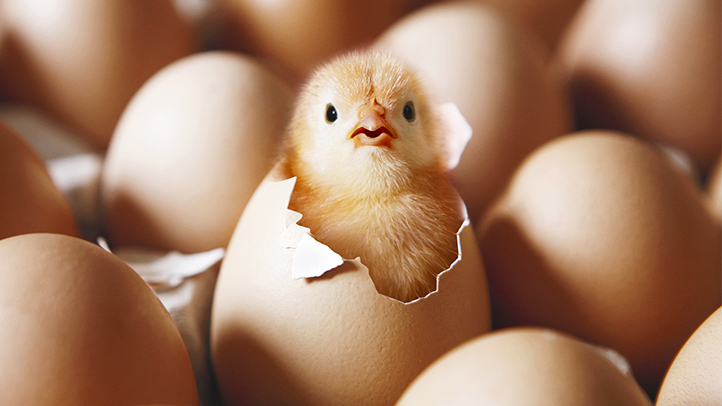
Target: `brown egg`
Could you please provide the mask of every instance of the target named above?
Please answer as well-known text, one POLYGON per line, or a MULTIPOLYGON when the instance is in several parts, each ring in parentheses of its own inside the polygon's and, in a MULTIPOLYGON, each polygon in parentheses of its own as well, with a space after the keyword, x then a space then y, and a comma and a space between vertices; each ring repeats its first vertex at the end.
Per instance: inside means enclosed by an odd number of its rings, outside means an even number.
POLYGON ((28 234, 0 240, 0 314, 0 382, 0 403, 6 405, 123 405, 155 402, 192 406, 199 404, 191 364, 180 334, 168 313, 150 288, 134 271, 118 258, 99 247, 81 239, 55 234, 28 234))
POLYGON ((534 34, 539 36, 550 50, 554 50, 561 36, 584 0, 473 0, 481 3, 488 4, 496 8, 510 20, 534 34))
POLYGON ((56 186, 50 177, 42 160, 20 136, 0 121, 0 239, 16 235, 37 232, 49 232, 77 236, 75 220, 68 200, 56 186))
POLYGON ((624 131, 677 147, 688 152, 703 170, 708 168, 719 155, 721 147, 722 121, 722 80, 720 21, 722 12, 719 0, 640 0, 631 2, 624 0, 589 0, 583 6, 567 32, 560 48, 560 59, 567 72, 581 128, 606 128, 624 131))
POLYGON ((113 245, 135 245, 187 252, 198 252, 226 246, 246 202, 273 164, 287 121, 294 95, 288 86, 253 59, 229 52, 199 53, 166 67, 146 83, 131 102, 121 118, 108 151, 102 178, 102 198, 108 237, 113 245))
POLYGON ((439 277, 438 290, 426 297, 406 304, 378 293, 366 267, 357 260, 350 261, 318 277, 296 279, 291 275, 295 249, 287 248, 283 241, 287 231, 288 202, 294 183, 289 180, 278 182, 269 178, 262 183, 246 207, 227 250, 216 285, 211 322, 211 348, 216 377, 226 405, 392 405, 415 376, 434 360, 458 344, 489 330, 490 325, 487 288, 482 265, 471 226, 464 228, 459 235, 463 259, 439 277))
POLYGON ((488 274, 495 326, 539 325, 566 331, 588 341, 616 349, 629 360, 640 383, 651 393, 655 392, 666 369, 686 339, 702 321, 720 305, 722 230, 705 206, 702 193, 690 178, 677 170, 661 150, 631 136, 608 131, 579 132, 549 142, 533 153, 520 167, 505 192, 478 228, 480 244, 488 274))
POLYGON ((237 34, 237 42, 244 43, 243 49, 272 59, 288 70, 298 79, 304 79, 309 72, 318 65, 336 54, 363 46, 370 42, 394 21, 410 10, 416 0, 377 0, 361 2, 346 0, 285 0, 270 2, 259 0, 222 0, 222 3, 233 16, 236 26, 241 32, 237 34))
MULTIPOLYGON (((8 36, 8 32, 7 27, 2 21, 2 19, 0 19, 0 60, 4 59, 3 55, 6 51, 7 47, 6 46, 6 41, 8 36)), ((0 90, 0 95, 2 95, 2 93, 0 90)))
POLYGON ((722 307, 713 313, 694 333, 687 341, 678 354, 668 371, 659 392, 656 404, 658 406, 709 405, 718 405, 722 403, 722 307))
POLYGON ((194 51, 195 47, 190 29, 177 16, 170 0, 55 0, 47 1, 5 0, 0 5, 0 26, 5 26, 8 31, 4 50, 0 55, 0 87, 6 97, 33 103, 45 109, 81 132, 98 147, 106 148, 117 121, 134 92, 155 72, 172 61, 194 51))
POLYGON ((722 158, 718 158, 715 164, 708 174, 707 184, 706 189, 711 198, 713 211, 722 219, 722 158))
POLYGON ((516 167, 529 152, 546 141, 570 131, 571 119, 561 82, 551 72, 543 47, 529 38, 521 29, 508 22, 490 7, 471 3, 450 3, 429 6, 410 15, 397 22, 378 39, 376 46, 390 51, 407 61, 425 81, 433 99, 439 103, 455 102, 473 129, 473 135, 453 175, 458 190, 468 207, 471 220, 475 221, 501 191, 516 167))
POLYGON ((471 340, 455 348, 436 361, 421 374, 406 391, 396 406, 423 406, 440 405, 550 406, 565 405, 610 406, 622 405, 635 406, 652 406, 651 402, 630 374, 623 369, 625 365, 618 355, 600 347, 596 347, 568 335, 545 329, 531 327, 500 330, 471 340))

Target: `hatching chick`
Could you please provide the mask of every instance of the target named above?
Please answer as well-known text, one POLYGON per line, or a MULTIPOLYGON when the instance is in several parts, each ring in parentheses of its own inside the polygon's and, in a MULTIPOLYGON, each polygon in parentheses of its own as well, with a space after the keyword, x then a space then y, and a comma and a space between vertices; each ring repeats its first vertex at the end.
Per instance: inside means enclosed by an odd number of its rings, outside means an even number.
POLYGON ((418 79, 401 63, 389 55, 371 52, 350 54, 335 60, 316 71, 301 93, 287 135, 287 145, 282 164, 288 175, 298 177, 288 208, 304 215, 299 224, 309 228, 314 237, 345 258, 360 257, 380 293, 406 302, 423 296, 436 289, 436 277, 457 258, 457 232, 463 219, 459 209, 460 201, 446 174, 442 138, 437 129, 437 120, 418 79))

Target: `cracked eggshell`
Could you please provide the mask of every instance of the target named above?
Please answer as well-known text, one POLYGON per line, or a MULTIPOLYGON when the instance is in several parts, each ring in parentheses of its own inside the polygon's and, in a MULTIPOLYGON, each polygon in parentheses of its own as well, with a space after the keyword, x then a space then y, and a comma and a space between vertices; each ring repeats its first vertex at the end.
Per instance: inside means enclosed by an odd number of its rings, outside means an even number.
POLYGON ((182 338, 171 317, 148 285, 123 261, 98 246, 77 238, 55 234, 26 234, 0 240, 0 375, 0 405, 131 405, 149 403, 164 403, 186 406, 199 405, 192 366, 182 338))
POLYGON ((278 182, 270 174, 257 190, 245 209, 229 245, 217 282, 211 321, 211 347, 216 377, 225 402, 229 405, 252 404, 345 405, 392 405, 406 387, 425 367, 455 346, 490 329, 490 313, 484 269, 471 226, 464 228, 460 234, 463 259, 440 276, 438 290, 426 297, 406 304, 378 293, 366 268, 357 261, 349 261, 320 277, 294 279, 291 272, 294 249, 285 248, 282 238, 287 226, 287 208, 293 185, 292 180, 278 182))
POLYGON ((471 406, 475 405, 514 406, 518 405, 539 406, 574 405, 599 406, 652 406, 651 401, 632 377, 624 360, 615 352, 588 344, 574 337, 551 330, 533 327, 500 330, 469 341, 446 354, 423 372, 406 391, 396 406, 427 406, 438 405, 471 406))

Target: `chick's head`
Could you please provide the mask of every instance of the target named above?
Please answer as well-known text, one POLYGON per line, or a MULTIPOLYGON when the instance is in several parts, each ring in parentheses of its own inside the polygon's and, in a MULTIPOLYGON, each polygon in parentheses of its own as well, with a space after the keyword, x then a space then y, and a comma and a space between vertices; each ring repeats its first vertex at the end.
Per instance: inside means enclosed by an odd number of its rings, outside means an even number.
POLYGON ((296 155, 300 172, 311 172, 314 179, 329 186, 344 186, 350 179, 357 180, 372 191, 386 191, 390 188, 401 187, 412 178, 415 171, 441 168, 441 143, 436 130, 436 119, 419 80, 404 64, 387 54, 372 52, 345 55, 319 68, 313 75, 301 93, 291 125, 290 147, 296 155))

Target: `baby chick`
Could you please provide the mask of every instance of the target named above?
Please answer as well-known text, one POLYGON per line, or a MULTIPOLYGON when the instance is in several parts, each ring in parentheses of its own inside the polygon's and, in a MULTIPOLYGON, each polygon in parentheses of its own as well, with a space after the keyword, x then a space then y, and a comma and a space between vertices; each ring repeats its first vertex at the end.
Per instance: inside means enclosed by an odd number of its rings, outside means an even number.
POLYGON ((380 293, 407 302, 426 295, 436 289, 436 277, 457 258, 457 232, 463 220, 458 195, 447 178, 442 137, 438 132, 437 120, 418 79, 401 63, 389 55, 375 52, 359 52, 340 57, 317 70, 300 94, 287 136, 287 143, 282 165, 287 175, 297 177, 289 208, 304 215, 299 224, 309 228, 314 237, 345 258, 360 257, 380 293))

